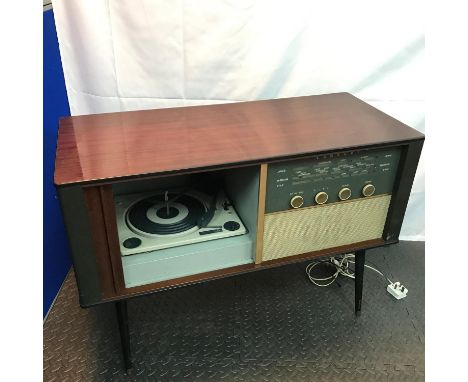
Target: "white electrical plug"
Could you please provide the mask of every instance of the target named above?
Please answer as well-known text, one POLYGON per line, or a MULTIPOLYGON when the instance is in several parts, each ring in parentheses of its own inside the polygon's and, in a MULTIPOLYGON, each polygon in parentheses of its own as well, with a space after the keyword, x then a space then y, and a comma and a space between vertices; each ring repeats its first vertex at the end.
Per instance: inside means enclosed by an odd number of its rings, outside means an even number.
POLYGON ((391 295, 397 299, 401 299, 407 296, 408 290, 404 285, 400 284, 400 282, 396 282, 392 284, 392 283, 387 286, 387 290, 391 295))

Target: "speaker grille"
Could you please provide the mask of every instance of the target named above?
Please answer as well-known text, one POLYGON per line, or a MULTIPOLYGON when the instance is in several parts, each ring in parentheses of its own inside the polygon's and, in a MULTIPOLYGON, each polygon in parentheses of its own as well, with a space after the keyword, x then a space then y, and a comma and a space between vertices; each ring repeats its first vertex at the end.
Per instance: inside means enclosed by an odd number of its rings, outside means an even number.
POLYGON ((381 238, 391 198, 390 194, 372 197, 320 206, 311 207, 300 210, 293 210, 265 215, 264 228, 263 255, 261 260, 266 261, 339 246, 346 245, 368 240, 381 238))

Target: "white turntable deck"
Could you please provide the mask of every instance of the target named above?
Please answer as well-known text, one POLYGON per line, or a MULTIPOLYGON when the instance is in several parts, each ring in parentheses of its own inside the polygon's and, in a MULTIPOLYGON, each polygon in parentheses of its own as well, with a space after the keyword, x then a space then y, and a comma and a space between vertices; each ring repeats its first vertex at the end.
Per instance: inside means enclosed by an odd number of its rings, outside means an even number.
POLYGON ((247 230, 229 200, 221 190, 214 197, 196 190, 185 191, 172 191, 152 192, 115 196, 117 225, 121 252, 123 256, 164 249, 245 234, 247 230))

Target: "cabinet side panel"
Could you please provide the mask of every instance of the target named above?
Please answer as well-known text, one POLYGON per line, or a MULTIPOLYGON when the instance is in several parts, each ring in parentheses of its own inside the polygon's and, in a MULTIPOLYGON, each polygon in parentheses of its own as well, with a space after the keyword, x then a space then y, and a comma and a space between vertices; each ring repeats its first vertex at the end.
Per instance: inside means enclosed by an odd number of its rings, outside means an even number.
POLYGON ((108 242, 100 189, 99 187, 89 187, 83 188, 84 198, 86 203, 90 226, 96 255, 96 259, 100 276, 103 297, 108 298, 113 297, 117 294, 114 285, 114 280, 108 242))
POLYGON ((120 248, 117 229, 115 206, 112 190, 112 186, 109 185, 105 186, 101 186, 100 191, 104 220, 106 228, 106 236, 108 245, 110 265, 111 265, 114 282, 114 286, 117 294, 121 294, 125 287, 121 256, 120 248))
POLYGON ((102 301, 101 288, 92 235, 83 189, 79 186, 58 188, 58 194, 60 199, 64 220, 71 249, 73 264, 79 292, 80 305, 83 307, 96 304, 102 301))
POLYGON ((383 239, 387 241, 397 240, 399 237, 403 221, 410 195, 419 160, 423 146, 424 140, 412 141, 404 150, 400 161, 399 168, 393 192, 392 201, 389 208, 389 213, 384 230, 383 239))

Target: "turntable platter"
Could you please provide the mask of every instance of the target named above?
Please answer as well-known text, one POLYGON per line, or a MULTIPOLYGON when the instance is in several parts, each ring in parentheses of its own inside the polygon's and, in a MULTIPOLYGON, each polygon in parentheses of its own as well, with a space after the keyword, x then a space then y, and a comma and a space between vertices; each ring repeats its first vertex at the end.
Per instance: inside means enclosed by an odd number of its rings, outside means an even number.
POLYGON ((224 191, 220 189, 211 195, 193 188, 150 191, 142 193, 116 195, 115 199, 116 214, 121 254, 125 256, 197 243, 246 234, 247 230, 224 191))
POLYGON ((167 235, 183 233, 197 226, 197 222, 205 211, 205 205, 199 200, 193 196, 186 194, 181 195, 174 193, 167 194, 168 201, 177 198, 167 206, 164 194, 155 195, 141 200, 135 203, 129 210, 127 216, 127 222, 130 228, 137 232, 152 235, 167 235))

